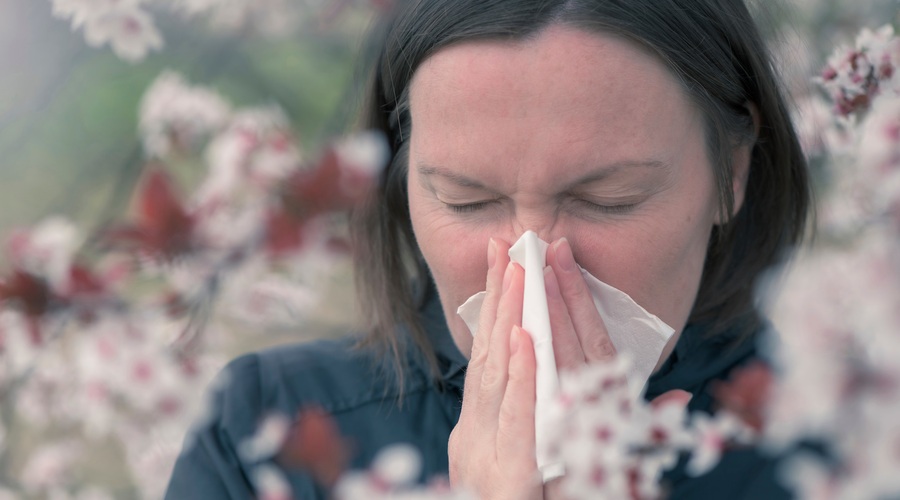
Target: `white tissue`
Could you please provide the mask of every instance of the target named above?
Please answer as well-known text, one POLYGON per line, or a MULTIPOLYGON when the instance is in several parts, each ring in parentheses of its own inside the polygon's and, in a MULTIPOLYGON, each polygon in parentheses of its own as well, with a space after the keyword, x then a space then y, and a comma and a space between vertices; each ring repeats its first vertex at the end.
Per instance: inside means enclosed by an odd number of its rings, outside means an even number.
MULTIPOLYGON (((634 398, 640 397, 649 378, 674 330, 634 301, 625 293, 602 282, 582 268, 580 268, 592 295, 595 306, 604 322, 618 355, 627 357, 630 361, 628 373, 629 388, 634 398)), ((525 282, 522 327, 532 336, 536 359, 536 398, 535 419, 536 429, 542 429, 548 406, 560 388, 553 350, 549 316, 543 276, 548 244, 531 231, 526 231, 509 250, 510 259, 525 269, 525 282)), ((457 311, 472 333, 476 332, 485 292, 479 292, 468 299, 457 311)), ((562 476, 564 471, 561 463, 552 463, 539 451, 549 449, 542 444, 544 437, 541 432, 536 432, 537 463, 544 482, 562 476)))

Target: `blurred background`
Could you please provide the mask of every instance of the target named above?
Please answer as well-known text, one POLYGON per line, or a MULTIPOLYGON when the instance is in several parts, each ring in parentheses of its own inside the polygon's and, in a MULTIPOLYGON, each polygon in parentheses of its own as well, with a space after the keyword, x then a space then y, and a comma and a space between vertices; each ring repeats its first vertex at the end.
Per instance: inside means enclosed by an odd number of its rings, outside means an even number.
MULTIPOLYGON (((151 11, 165 46, 136 62, 123 61, 107 46, 89 47, 81 30, 73 30, 70 21, 53 15, 52 0, 0 0, 0 238, 18 227, 31 226, 53 213, 69 217, 87 234, 113 220, 123 219, 145 159, 137 123, 142 95, 165 69, 179 73, 192 84, 210 87, 236 107, 276 105, 285 112, 304 154, 314 154, 328 139, 351 128, 357 111, 366 50, 365 33, 385 2, 373 0, 228 0, 244 10, 223 16, 176 15, 170 10, 151 11)), ((777 58, 787 86, 797 101, 818 91, 811 80, 836 46, 851 45, 859 29, 897 23, 898 0, 758 0, 750 2, 777 58)), ((352 301, 352 275, 345 258, 324 265, 316 289, 326 298, 324 307, 315 307, 295 325, 282 326, 264 337, 233 323, 229 342, 216 344, 224 359, 271 344, 340 334, 356 323, 352 301)), ((100 443, 94 450, 98 459, 79 474, 85 484, 99 477, 118 498, 129 498, 156 489, 132 486, 133 479, 115 472, 123 453, 116 445, 100 443)), ((4 475, 15 475, 22 469, 25 452, 36 448, 43 431, 20 423, 6 441, 12 451, 4 464, 0 455, 0 488, 4 475)), ((172 165, 187 188, 202 178, 205 165, 196 157, 172 165)), ((169 5, 200 3, 204 0, 171 0, 169 5)), ((178 447, 182 430, 174 430, 174 446, 178 447)), ((7 258, 0 254, 0 268, 7 258)), ((162 454, 171 459, 171 449, 162 454)), ((0 448, 4 441, 0 427, 0 448)))
POLYGON ((211 86, 237 106, 277 104, 287 113, 304 146, 311 148, 345 128, 355 106, 355 72, 361 41, 373 12, 366 3, 343 2, 338 13, 336 2, 319 2, 296 10, 310 17, 288 21, 278 26, 256 25, 213 27, 202 16, 186 19, 157 12, 154 19, 164 38, 165 47, 134 64, 120 60, 109 47, 89 48, 80 32, 73 31, 66 20, 53 17, 51 0, 0 0, 0 234, 14 226, 28 225, 51 213, 68 214, 89 227, 121 211, 131 192, 143 155, 137 128, 138 108, 143 92, 164 69, 175 70, 193 83, 211 86))

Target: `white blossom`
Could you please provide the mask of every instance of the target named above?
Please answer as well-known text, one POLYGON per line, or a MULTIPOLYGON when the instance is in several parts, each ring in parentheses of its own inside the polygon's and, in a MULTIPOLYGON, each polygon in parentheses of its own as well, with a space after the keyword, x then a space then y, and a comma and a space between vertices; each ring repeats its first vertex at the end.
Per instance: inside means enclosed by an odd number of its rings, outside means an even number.
POLYGON ((409 445, 399 444, 386 447, 378 452, 370 469, 365 471, 349 471, 340 478, 334 489, 334 498, 341 500, 351 500, 361 498, 376 500, 473 500, 477 497, 464 488, 451 488, 447 482, 433 481, 423 486, 416 483, 421 471, 422 460, 420 452, 409 445))
POLYGON ((167 70, 157 77, 142 98, 139 113, 139 128, 143 138, 145 152, 151 156, 164 158, 171 154, 176 144, 189 147, 197 147, 205 139, 225 126, 230 118, 231 110, 226 101, 216 92, 207 88, 189 85, 181 75, 167 70))
POLYGON ((253 470, 253 475, 252 479, 258 491, 258 498, 261 500, 291 500, 293 497, 290 485, 285 477, 283 472, 273 465, 265 464, 257 465, 253 470))
POLYGON ((59 292, 65 291, 68 285, 75 251, 80 243, 80 238, 76 227, 68 220, 58 216, 52 216, 38 223, 32 230, 19 230, 12 235, 8 242, 13 263, 24 270, 47 280, 53 289, 59 292))
POLYGON ((358 133, 347 137, 336 143, 335 148, 341 162, 350 169, 359 171, 368 176, 378 175, 384 167, 389 158, 390 152, 386 139, 383 134, 372 131, 358 133))
POLYGON ((151 16, 139 6, 140 2, 112 2, 115 4, 107 8, 88 11, 84 10, 80 11, 81 16, 75 26, 84 28, 84 38, 91 47, 99 47, 109 44, 117 56, 127 61, 134 62, 142 60, 150 51, 162 49, 163 44, 162 35, 156 27, 151 16))
POLYGON ((302 159, 300 152, 289 135, 289 122, 283 111, 277 107, 248 108, 237 111, 226 128, 212 139, 205 154, 209 174, 197 191, 195 202, 200 206, 225 204, 238 202, 246 197, 259 197, 270 187, 300 166, 302 159))
POLYGON ((288 435, 292 423, 288 417, 279 413, 273 413, 266 416, 258 426, 254 435, 239 443, 238 453, 242 460, 252 463, 271 458, 277 454, 288 435))
POLYGON ((387 484, 395 487, 412 484, 418 479, 422 466, 422 456, 413 446, 399 444, 386 447, 380 451, 371 468, 372 473, 387 484))

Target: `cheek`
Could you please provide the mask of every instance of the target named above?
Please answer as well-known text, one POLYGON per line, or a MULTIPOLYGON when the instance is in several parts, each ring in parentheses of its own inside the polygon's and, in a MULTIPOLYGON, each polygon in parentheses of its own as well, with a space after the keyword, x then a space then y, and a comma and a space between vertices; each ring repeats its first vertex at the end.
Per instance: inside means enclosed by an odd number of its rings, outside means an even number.
POLYGON ((599 279, 627 293, 633 300, 677 330, 683 327, 693 306, 702 272, 712 223, 707 212, 699 209, 686 214, 680 211, 679 218, 669 213, 660 213, 643 221, 611 226, 591 231, 579 231, 573 242, 576 258, 582 266, 599 279))
POLYGON ((489 239, 492 235, 489 231, 476 228, 461 223, 426 196, 415 192, 410 185, 410 212, 414 233, 419 247, 433 276, 446 309, 450 310, 460 305, 470 296, 484 289, 487 272, 487 262, 486 253, 489 239))

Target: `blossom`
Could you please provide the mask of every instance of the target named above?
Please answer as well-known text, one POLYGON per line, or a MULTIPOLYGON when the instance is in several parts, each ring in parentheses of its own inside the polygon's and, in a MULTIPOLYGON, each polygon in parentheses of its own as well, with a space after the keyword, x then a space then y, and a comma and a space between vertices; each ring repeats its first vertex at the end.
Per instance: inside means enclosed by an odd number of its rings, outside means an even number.
POLYGON ((34 452, 24 466, 21 475, 21 482, 28 493, 35 494, 41 492, 46 492, 58 486, 72 481, 72 468, 76 463, 80 453, 78 445, 71 441, 59 441, 40 447, 34 452))
POLYGON ((422 464, 421 454, 414 447, 407 445, 392 445, 381 450, 371 469, 372 474, 388 485, 396 487, 412 484, 418 479, 422 464))
POLYGON ((746 436, 745 428, 738 418, 726 411, 719 411, 716 416, 712 417, 699 413, 693 415, 691 421, 695 434, 696 444, 692 449, 691 457, 686 467, 687 473, 695 476, 704 474, 712 469, 719 461, 723 453, 734 439, 738 437, 746 436))
POLYGON ((859 182, 874 189, 877 203, 884 205, 900 200, 900 148, 900 95, 882 95, 877 98, 869 115, 860 128, 859 154, 857 159, 858 169, 856 174, 859 178, 859 182))
POLYGON ((277 467, 267 464, 263 464, 253 468, 252 479, 258 491, 258 498, 261 500, 291 500, 293 497, 291 490, 290 485, 284 475, 277 467))
POLYGON ((85 39, 90 46, 99 47, 108 43, 119 57, 130 62, 137 62, 145 58, 150 51, 162 49, 163 43, 162 37, 149 14, 135 6, 120 6, 98 15, 88 18, 84 25, 85 39))
POLYGON ((231 113, 230 107, 221 96, 212 90, 202 87, 189 85, 180 74, 170 71, 165 71, 155 80, 142 97, 139 112, 139 129, 142 134, 145 152, 152 157, 164 158, 179 148, 190 148, 198 146, 208 136, 218 131, 227 124, 231 113))
POLYGON ((846 121, 836 119, 827 101, 818 96, 807 96, 797 100, 792 117, 802 149, 808 158, 820 157, 829 154, 838 155, 847 153, 852 150, 855 138, 852 133, 856 130, 847 126, 846 121))
POLYGON ((834 101, 836 113, 846 116, 867 110, 875 96, 879 94, 885 86, 893 87, 893 83, 888 83, 894 75, 896 66, 900 58, 900 41, 894 35, 893 28, 888 25, 874 31, 864 29, 858 36, 854 47, 838 47, 830 57, 818 80, 834 101))
POLYGON ((266 416, 258 426, 254 435, 246 439, 239 444, 238 453, 242 460, 252 463, 261 461, 275 456, 282 447, 290 432, 291 422, 287 417, 279 413, 274 413, 266 416))
POLYGON ((345 500, 364 498, 376 500, 386 499, 409 500, 474 500, 475 496, 463 488, 451 488, 445 481, 437 480, 422 486, 416 484, 421 472, 422 461, 420 451, 409 445, 397 444, 385 447, 376 455, 369 470, 348 472, 341 477, 334 489, 335 498, 345 500))
POLYGON ((59 216, 52 216, 45 219, 29 230, 17 229, 9 236, 7 241, 8 253, 13 265, 30 273, 44 276, 58 289, 64 288, 65 281, 69 278, 69 271, 73 261, 75 251, 80 243, 77 230, 71 222, 59 216))
POLYGON ((208 174, 197 191, 194 201, 199 207, 217 207, 223 204, 232 204, 247 199, 252 203, 254 198, 262 196, 276 183, 301 166, 302 156, 290 133, 290 124, 284 112, 277 106, 244 109, 237 111, 223 130, 212 138, 205 152, 208 174))
POLYGON ((140 8, 144 0, 53 0, 53 14, 58 17, 71 19, 73 29, 83 29, 86 42, 93 47, 99 47, 109 43, 118 57, 131 62, 141 61, 150 50, 159 50, 163 44, 163 40, 150 15, 140 8))
POLYGON ((560 393, 553 406, 545 428, 538 430, 549 435, 547 451, 553 460, 563 462, 566 472, 560 484, 560 491, 567 498, 592 498, 598 495, 611 498, 656 498, 661 494, 659 481, 664 470, 675 464, 679 452, 691 449, 695 441, 686 419, 685 406, 688 398, 674 397, 652 405, 630 394, 626 377, 627 360, 620 357, 611 362, 589 365, 576 371, 562 374, 560 393))
POLYGON ((40 354, 40 343, 35 341, 33 320, 26 317, 21 312, 4 308, 0 310, 0 387, 22 375, 31 367, 40 354))

